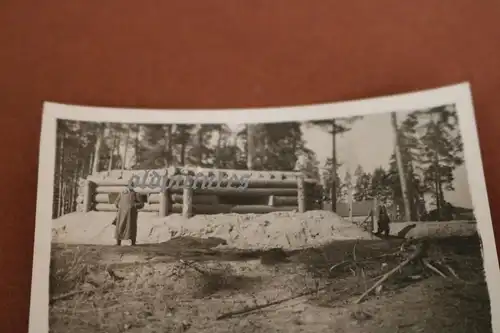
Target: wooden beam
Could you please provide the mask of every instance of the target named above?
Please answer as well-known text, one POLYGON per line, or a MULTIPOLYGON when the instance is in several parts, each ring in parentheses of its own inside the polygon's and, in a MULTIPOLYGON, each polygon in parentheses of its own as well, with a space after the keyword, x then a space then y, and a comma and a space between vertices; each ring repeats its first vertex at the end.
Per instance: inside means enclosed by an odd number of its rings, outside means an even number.
MULTIPOLYGON (((297 196, 297 188, 250 188, 246 189, 228 188, 220 187, 222 188, 217 188, 197 189, 193 192, 197 194, 226 195, 232 195, 241 197, 264 196, 274 195, 279 196, 297 196)), ((121 193, 125 187, 121 186, 98 186, 95 191, 98 193, 121 193)), ((161 193, 161 187, 149 188, 143 188, 137 187, 133 189, 140 194, 161 193)), ((173 188, 169 191, 176 194, 183 193, 183 188, 173 188)))
POLYGON ((289 206, 273 207, 266 205, 236 205, 238 206, 233 206, 231 210, 231 213, 245 214, 261 214, 274 212, 279 211, 297 211, 299 207, 295 206, 289 206))
MULTIPOLYGON (((196 214, 221 214, 225 213, 250 214, 260 214, 269 213, 277 211, 298 211, 298 206, 290 206, 272 207, 265 205, 225 205, 221 204, 216 206, 199 204, 199 205, 191 205, 191 215, 196 214)), ((113 204, 106 204, 100 203, 95 206, 97 211, 109 211, 113 212, 118 210, 113 204)), ((160 204, 146 204, 143 208, 138 211, 142 212, 159 212, 160 208, 160 204)), ((183 204, 172 204, 171 208, 169 211, 170 213, 183 214, 183 204)))
MULTIPOLYGON (((214 205, 218 203, 218 199, 216 195, 198 195, 194 192, 193 199, 193 204, 210 204, 214 205)), ((182 203, 183 201, 183 195, 181 194, 171 194, 170 199, 173 203, 182 203)), ((160 194, 159 194, 154 193, 149 195, 148 200, 149 203, 159 203, 160 201, 160 194)))
MULTIPOLYGON (((96 204, 95 209, 97 211, 116 211, 118 210, 114 204, 111 204, 100 203, 96 204)), ((138 210, 140 211, 145 212, 158 212, 161 205, 157 204, 145 204, 143 208, 138 210)))
POLYGON ((83 208, 84 212, 88 212, 92 210, 94 191, 95 187, 93 182, 87 180, 86 182, 85 180, 84 191, 84 197, 83 208))
POLYGON ((298 207, 298 211, 303 214, 306 210, 306 201, 305 184, 304 179, 303 177, 299 177, 298 179, 297 177, 297 189, 298 193, 297 195, 298 207))
POLYGON ((170 194, 168 190, 164 191, 159 193, 159 215, 160 217, 164 217, 168 215, 169 213, 169 206, 171 205, 170 198, 170 194))
MULTIPOLYGON (((297 178, 291 179, 272 179, 250 178, 239 178, 229 179, 220 177, 212 178, 214 179, 193 177, 194 182, 195 189, 210 188, 215 188, 217 187, 226 188, 230 186, 234 189, 247 184, 249 188, 296 188, 297 184, 297 178)), ((96 179, 92 181, 99 187, 108 187, 127 186, 129 183, 129 179, 96 179)), ((184 187, 185 181, 185 176, 180 175, 176 175, 168 178, 168 184, 171 184, 170 188, 184 187)), ((150 180, 142 181, 135 185, 140 189, 148 189, 151 184, 150 180)), ((312 179, 305 179, 305 183, 311 186, 311 192, 317 180, 312 179)), ((161 181, 163 185, 164 180, 161 181)), ((155 188, 160 186, 154 186, 155 188)))
POLYGON ((191 187, 187 187, 183 189, 183 206, 182 213, 183 217, 188 218, 192 216, 192 206, 193 190, 191 187))

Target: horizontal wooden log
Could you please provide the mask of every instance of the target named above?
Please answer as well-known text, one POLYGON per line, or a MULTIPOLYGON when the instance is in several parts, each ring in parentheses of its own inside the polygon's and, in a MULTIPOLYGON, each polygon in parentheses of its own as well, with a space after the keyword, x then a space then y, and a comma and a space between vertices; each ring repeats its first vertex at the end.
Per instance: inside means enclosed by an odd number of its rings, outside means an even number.
MULTIPOLYGON (((117 211, 117 207, 113 204, 99 203, 95 205, 95 210, 98 211, 117 211)), ((149 212, 155 212, 159 211, 159 204, 145 204, 143 208, 138 211, 149 212)))
MULTIPOLYGON (((154 171, 164 174, 166 169, 171 174, 182 174, 186 173, 193 174, 201 173, 205 174, 224 173, 228 174, 245 175, 251 173, 256 177, 265 178, 280 178, 284 177, 289 178, 295 178, 304 174, 302 172, 292 171, 282 171, 272 170, 268 171, 264 170, 254 170, 224 169, 204 168, 192 166, 182 166, 178 167, 173 167, 148 170, 147 171, 154 171)), ((146 170, 113 170, 109 171, 104 171, 92 175, 92 178, 97 179, 113 178, 122 177, 122 178, 129 177, 134 174, 141 175, 141 176, 145 174, 146 170)))
MULTIPOLYGON (((274 206, 291 206, 296 205, 298 201, 297 197, 293 196, 274 196, 274 206)), ((195 195, 193 198, 193 204, 217 204, 218 200, 217 195, 214 194, 210 195, 195 195)), ((97 193, 94 198, 95 203, 113 203, 118 193, 97 193)), ((160 203, 160 195, 157 193, 149 194, 148 201, 150 203, 160 203)), ((173 203, 182 203, 182 194, 172 194, 171 199, 173 203)), ((77 200, 78 204, 83 202, 83 197, 78 197, 77 200)), ((308 198, 308 202, 312 202, 314 198, 308 198)))
MULTIPOLYGON (((229 183, 231 187, 249 186, 248 188, 297 188, 297 181, 288 179, 283 180, 277 179, 259 179, 253 178, 247 179, 243 178, 232 179, 230 182, 223 178, 212 180, 201 177, 193 177, 190 182, 194 181, 197 188, 210 187, 228 187, 229 183)), ((167 180, 163 178, 159 181, 154 181, 154 185, 151 180, 143 180, 141 179, 134 184, 138 187, 145 188, 159 184, 161 186, 166 185, 164 186, 170 185, 171 188, 183 186, 185 182, 185 176, 174 176, 169 178, 167 180)), ((98 180, 94 180, 97 186, 126 186, 130 183, 131 179, 102 179, 98 180)), ((306 179, 306 183, 311 186, 316 182, 314 179, 306 179)), ((190 183, 192 187, 194 185, 190 183)))
MULTIPOLYGON (((298 202, 298 198, 294 196, 274 196, 274 206, 295 206, 298 202)), ((212 204, 214 205, 218 203, 218 199, 216 195, 194 195, 193 198, 193 204, 212 204)), ((148 202, 153 204, 154 203, 160 203, 160 195, 155 193, 149 195, 148 202)), ((171 197, 173 203, 182 203, 182 195, 178 194, 173 194, 171 197)), ((312 200, 308 200, 308 204, 312 204, 312 200)), ((101 194, 97 195, 101 197, 101 194)))
POLYGON ((114 192, 112 193, 98 193, 94 194, 93 201, 96 203, 111 203, 113 204, 117 198, 120 192, 114 192))
POLYGON ((251 171, 247 170, 225 169, 220 169, 198 168, 191 169, 195 174, 199 173, 206 174, 225 174, 231 176, 231 175, 244 176, 250 175, 252 178, 271 179, 289 179, 294 180, 298 177, 304 175, 300 172, 290 171, 264 171, 266 170, 259 171, 253 170, 251 171))
MULTIPOLYGON (((218 199, 216 195, 197 195, 193 196, 193 204, 204 204, 213 205, 218 203, 218 199)), ((149 203, 159 203, 160 201, 160 194, 159 194, 154 193, 149 195, 148 200, 149 203)), ((184 197, 180 194, 171 194, 171 199, 173 203, 182 203, 182 197, 184 197)))
POLYGON ((298 198, 295 196, 288 196, 290 197, 284 196, 274 196, 274 206, 292 206, 297 205, 298 201, 298 198))
MULTIPOLYGON (((125 188, 125 186, 98 186, 95 191, 98 195, 103 193, 107 194, 114 193, 121 193, 125 188)), ((137 193, 142 194, 154 193, 158 193, 160 192, 160 188, 156 188, 150 189, 152 188, 147 188, 143 189, 139 187, 134 188, 134 189, 137 193)), ((182 189, 179 190, 182 191, 182 189)))
POLYGON ((106 193, 99 193, 94 196, 94 201, 97 203, 112 203, 110 199, 110 194, 106 193))
MULTIPOLYGON (((297 189, 291 188, 292 189, 282 188, 248 188, 248 189, 226 188, 222 187, 219 188, 196 189, 194 193, 200 194, 231 195, 243 197, 252 196, 274 195, 279 196, 297 196, 297 189)), ((98 186, 96 189, 96 193, 119 193, 123 191, 124 187, 122 186, 98 186)), ((160 193, 161 188, 143 188, 137 187, 133 189, 139 194, 160 193)), ((182 193, 183 189, 181 188, 172 188, 169 192, 176 194, 182 193)))
POLYGON ((264 196, 274 195, 279 196, 297 196, 297 188, 250 188, 244 189, 226 188, 218 188, 196 189, 194 193, 205 194, 229 195, 241 197, 264 196))
MULTIPOLYGON (((233 206, 231 205, 201 205, 193 205, 193 212, 196 214, 215 214, 230 213, 233 206)), ((96 211, 117 211, 117 208, 112 204, 97 204, 95 208, 96 211)), ((143 208, 138 211, 142 212, 159 212, 160 206, 159 204, 146 204, 143 208)), ((169 212, 178 214, 182 213, 182 204, 173 204, 169 212)))
POLYGON ((231 213, 245 214, 260 214, 269 213, 277 211, 293 211, 298 209, 298 207, 296 206, 285 206, 275 207, 264 205, 239 205, 237 206, 233 206, 231 210, 231 213))
MULTIPOLYGON (((193 205, 193 213, 198 214, 220 214, 227 213, 250 214, 259 214, 268 213, 276 211, 292 211, 297 210, 297 206, 292 206, 272 207, 264 205, 240 205, 236 206, 226 205, 193 205)), ((98 211, 117 211, 116 207, 112 204, 97 204, 95 208, 98 211)), ((138 211, 145 212, 159 212, 159 204, 148 204, 138 211)), ((182 212, 182 204, 173 204, 170 212, 178 214, 182 212)))

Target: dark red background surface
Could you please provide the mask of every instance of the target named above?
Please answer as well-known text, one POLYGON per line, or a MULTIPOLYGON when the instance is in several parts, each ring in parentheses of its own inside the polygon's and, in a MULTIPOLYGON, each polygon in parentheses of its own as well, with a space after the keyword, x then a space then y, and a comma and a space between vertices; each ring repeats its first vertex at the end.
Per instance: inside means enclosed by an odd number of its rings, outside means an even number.
POLYGON ((0 193, 0 331, 8 333, 27 332, 37 178, 37 161, 42 101, 46 100, 87 105, 162 108, 222 108, 290 105, 355 99, 436 87, 464 81, 471 81, 479 129, 482 152, 494 221, 500 217, 500 191, 497 167, 499 163, 500 123, 498 113, 500 102, 500 0, 387 1, 211 0, 189 1, 138 1, 118 0, 108 1, 76 0, 42 1, 0 0, 0 96, 2 159, 0 166, 2 186, 0 193))

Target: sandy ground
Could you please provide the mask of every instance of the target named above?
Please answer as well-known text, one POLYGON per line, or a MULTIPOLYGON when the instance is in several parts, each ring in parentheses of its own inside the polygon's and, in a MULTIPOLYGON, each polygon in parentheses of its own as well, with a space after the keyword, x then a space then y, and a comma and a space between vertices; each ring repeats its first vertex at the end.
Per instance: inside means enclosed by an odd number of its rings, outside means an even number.
POLYGON ((52 238, 50 333, 72 332, 81 333, 247 332, 272 332, 405 333, 416 332, 435 333, 491 333, 489 301, 483 271, 479 240, 474 222, 392 223, 390 238, 378 239, 357 223, 347 222, 331 212, 311 211, 303 214, 283 212, 260 215, 200 215, 187 220, 176 214, 163 219, 148 213, 139 214, 138 246, 114 246, 112 221, 115 213, 70 214, 53 221, 52 238), (400 270, 360 304, 355 304, 355 300, 391 268, 396 267, 409 253, 400 246, 409 242, 397 234, 415 238, 434 236, 427 257, 442 269, 451 268, 443 277, 427 268, 421 260, 400 270), (263 308, 252 311, 248 310, 259 305, 263 308), (330 272, 332 265, 343 263, 330 272))
POLYGON ((136 247, 91 245, 53 245, 51 269, 51 297, 67 295, 52 302, 50 309, 51 332, 97 333, 209 332, 271 332, 406 333, 415 332, 436 333, 491 333, 489 301, 483 274, 479 242, 477 238, 463 237, 439 241, 432 245, 428 255, 437 258, 448 258, 458 278, 426 274, 417 264, 406 268, 385 283, 383 289, 360 304, 354 304, 354 300, 384 272, 384 265, 394 266, 403 259, 398 257, 386 257, 382 260, 368 259, 381 254, 393 253, 400 248, 401 240, 337 241, 321 248, 288 252, 282 257, 273 252, 221 251, 215 247, 221 240, 183 237, 159 244, 141 245, 136 247), (271 302, 279 303, 259 310, 217 320, 220 315, 271 302), (328 269, 334 264, 355 259, 355 264, 329 273, 328 269), (308 294, 283 302, 279 301, 302 293, 308 294), (416 280, 406 279, 416 274, 421 276, 416 280), (88 292, 68 294, 80 289, 88 292))
MULTIPOLYGON (((138 237, 137 242, 143 244, 152 244, 164 242, 176 237, 188 236, 205 238, 214 237, 225 239, 228 247, 244 249, 259 249, 279 247, 286 249, 297 249, 307 247, 324 245, 334 240, 348 240, 357 239, 364 240, 375 239, 370 233, 353 223, 345 220, 332 212, 322 211, 310 211, 302 214, 294 212, 277 212, 263 215, 243 214, 198 215, 188 219, 176 214, 161 219, 155 213, 140 213, 138 224, 138 237)), ((72 213, 52 221, 52 241, 57 243, 76 244, 91 244, 110 245, 114 244, 113 234, 115 227, 111 224, 116 214, 112 212, 91 212, 87 213, 72 213)), ((408 223, 391 223, 391 235, 397 235, 402 232, 408 237, 469 236, 476 233, 476 224, 468 222, 408 222, 408 223)))

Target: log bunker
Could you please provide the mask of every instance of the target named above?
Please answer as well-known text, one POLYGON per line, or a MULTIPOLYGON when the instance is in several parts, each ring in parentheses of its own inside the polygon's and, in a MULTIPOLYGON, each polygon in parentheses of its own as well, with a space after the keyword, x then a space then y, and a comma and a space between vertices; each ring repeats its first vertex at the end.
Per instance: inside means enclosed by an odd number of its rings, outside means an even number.
POLYGON ((129 184, 131 179, 143 179, 141 183, 134 182, 134 190, 140 194, 145 206, 139 211, 150 212, 157 212, 161 218, 173 213, 181 213, 184 217, 189 217, 195 214, 220 214, 224 213, 259 214, 281 211, 295 211, 302 212, 320 208, 317 203, 321 195, 321 188, 316 180, 307 178, 306 174, 299 172, 234 170, 230 169, 176 168, 148 170, 113 171, 94 174, 79 182, 78 211, 82 212, 95 211, 117 211, 114 202, 120 192, 129 184), (174 186, 162 186, 156 181, 151 179, 152 175, 161 175, 168 178, 168 182, 175 182, 174 186), (243 187, 236 181, 231 183, 231 179, 246 179, 243 187))

